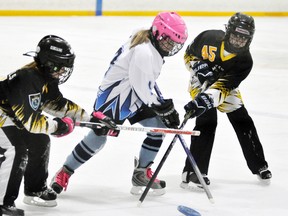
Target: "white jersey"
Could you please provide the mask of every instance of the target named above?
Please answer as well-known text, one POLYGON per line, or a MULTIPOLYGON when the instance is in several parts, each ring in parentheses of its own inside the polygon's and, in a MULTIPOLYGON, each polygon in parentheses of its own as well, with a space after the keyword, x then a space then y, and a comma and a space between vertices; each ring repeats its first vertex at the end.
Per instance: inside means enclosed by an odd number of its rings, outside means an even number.
POLYGON ((151 42, 140 44, 130 49, 130 47, 132 36, 119 50, 118 50, 109 67, 99 88, 99 90, 95 104, 95 110, 100 110, 105 113, 110 112, 114 120, 118 120, 122 121, 126 119, 144 104, 149 106, 152 104, 160 104, 156 96, 153 92, 155 81, 160 74, 163 63, 163 59, 159 53, 151 43, 151 42))

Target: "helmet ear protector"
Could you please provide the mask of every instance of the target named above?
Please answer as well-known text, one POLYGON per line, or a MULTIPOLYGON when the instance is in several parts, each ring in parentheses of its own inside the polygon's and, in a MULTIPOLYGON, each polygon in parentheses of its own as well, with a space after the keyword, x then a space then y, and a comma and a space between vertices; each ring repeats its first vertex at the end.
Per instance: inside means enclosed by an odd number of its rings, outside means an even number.
MULTIPOLYGON (((73 71, 73 67, 75 58, 75 55, 73 51, 67 41, 60 37, 53 35, 48 35, 43 37, 38 44, 33 56, 35 61, 38 68, 44 72, 47 77, 53 80, 58 80, 58 84, 62 84, 62 83, 66 82, 71 75, 73 71)), ((24 55, 32 56, 33 55, 29 54, 33 52, 29 52, 24 55)))
POLYGON ((188 36, 187 29, 186 25, 183 19, 175 12, 160 12, 155 18, 152 24, 151 31, 155 41, 158 43, 158 50, 162 56, 170 56, 174 55, 179 51, 181 50, 188 36))
POLYGON ((232 53, 239 53, 244 51, 249 50, 250 45, 254 35, 255 29, 255 25, 253 17, 247 15, 239 12, 235 14, 229 19, 227 26, 226 24, 226 31, 224 41, 225 50, 232 53))

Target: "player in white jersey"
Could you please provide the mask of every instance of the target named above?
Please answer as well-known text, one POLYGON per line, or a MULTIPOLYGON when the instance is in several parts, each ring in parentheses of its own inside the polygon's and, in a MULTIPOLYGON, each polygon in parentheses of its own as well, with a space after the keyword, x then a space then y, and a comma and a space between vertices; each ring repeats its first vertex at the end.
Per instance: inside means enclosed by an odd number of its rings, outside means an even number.
MULTIPOLYGON (((173 56, 182 48, 187 38, 187 29, 184 21, 176 12, 162 12, 157 15, 152 24, 151 28, 140 30, 133 34, 125 44, 118 50, 113 58, 101 84, 98 93, 94 106, 94 111, 100 111, 111 118, 118 124, 123 124, 127 118, 132 125, 137 122, 146 127, 167 127, 176 128, 179 124, 179 116, 174 107, 172 99, 167 99, 160 103, 157 97, 153 92, 155 82, 159 75, 166 56, 173 56)), ((50 186, 58 193, 67 188, 69 178, 74 171, 83 164, 104 147, 107 139, 107 133, 102 135, 91 130, 77 145, 72 152, 67 158, 63 165, 53 178, 50 186)), ((139 160, 135 158, 135 167, 132 179, 133 188, 131 190, 131 194, 140 194, 142 187, 147 185, 152 175, 151 166, 158 152, 164 138, 164 134, 154 133, 147 133, 147 137, 142 144, 139 156, 139 160)), ((165 193, 165 181, 155 180, 151 188, 154 189, 155 193, 161 194, 165 193)), ((108 135, 118 136, 119 131, 114 131, 108 135)))

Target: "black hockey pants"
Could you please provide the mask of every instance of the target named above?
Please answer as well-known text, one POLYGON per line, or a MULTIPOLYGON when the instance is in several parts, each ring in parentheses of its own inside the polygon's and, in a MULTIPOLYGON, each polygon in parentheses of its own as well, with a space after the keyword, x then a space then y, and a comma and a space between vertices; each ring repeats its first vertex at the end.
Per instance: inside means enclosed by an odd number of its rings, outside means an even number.
MULTIPOLYGON (((4 204, 8 205, 12 205, 18 196, 20 186, 23 175, 24 175, 24 191, 36 192, 44 190, 47 188, 46 182, 48 175, 48 167, 50 148, 50 136, 43 134, 36 134, 30 133, 26 130, 20 130, 13 126, 1 128, 9 140, 11 144, 15 147, 15 156, 13 162, 13 166, 11 163, 12 170, 11 170, 4 200, 4 204)), ((9 155, 5 158, 9 157, 9 155)))
MULTIPOLYGON (((244 106, 239 109, 233 112, 227 114, 228 118, 234 129, 235 133, 236 133, 248 166, 253 174, 257 174, 260 169, 268 165, 265 159, 263 150, 262 145, 258 137, 257 132, 252 119, 249 115, 245 107, 244 106)), ((196 125, 194 129, 202 131, 199 137, 192 136, 191 141, 190 150, 202 174, 208 174, 208 170, 215 134, 216 129, 217 125, 217 111, 215 107, 202 115, 196 119, 196 125)), ((188 159, 186 159, 185 164, 183 171, 194 171, 188 159)))

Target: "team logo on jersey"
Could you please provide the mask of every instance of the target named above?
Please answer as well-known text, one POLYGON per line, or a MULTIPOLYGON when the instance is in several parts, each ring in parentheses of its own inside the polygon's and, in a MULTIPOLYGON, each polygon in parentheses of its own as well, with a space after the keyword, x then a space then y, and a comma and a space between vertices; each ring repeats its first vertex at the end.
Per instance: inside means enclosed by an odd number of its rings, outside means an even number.
POLYGON ((29 97, 29 101, 31 108, 35 111, 39 108, 41 101, 41 94, 39 93, 35 93, 37 94, 30 94, 29 97))

